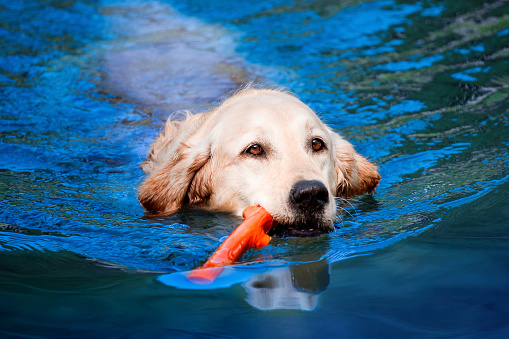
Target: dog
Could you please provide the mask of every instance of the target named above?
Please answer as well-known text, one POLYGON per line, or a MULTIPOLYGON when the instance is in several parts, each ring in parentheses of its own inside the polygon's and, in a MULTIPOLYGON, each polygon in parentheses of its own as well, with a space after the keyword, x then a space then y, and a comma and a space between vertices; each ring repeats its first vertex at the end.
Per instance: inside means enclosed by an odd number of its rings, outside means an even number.
POLYGON ((247 206, 263 206, 272 216, 276 225, 270 234, 286 236, 312 236, 333 230, 337 212, 336 197, 347 197, 373 192, 381 179, 376 166, 355 151, 353 146, 321 121, 311 109, 292 94, 284 91, 249 87, 239 91, 208 112, 188 115, 181 121, 168 120, 164 129, 152 144, 150 153, 140 167, 148 175, 139 188, 139 200, 143 207, 153 215, 166 216, 175 213, 182 205, 191 205, 208 210, 230 212, 240 216, 247 206))

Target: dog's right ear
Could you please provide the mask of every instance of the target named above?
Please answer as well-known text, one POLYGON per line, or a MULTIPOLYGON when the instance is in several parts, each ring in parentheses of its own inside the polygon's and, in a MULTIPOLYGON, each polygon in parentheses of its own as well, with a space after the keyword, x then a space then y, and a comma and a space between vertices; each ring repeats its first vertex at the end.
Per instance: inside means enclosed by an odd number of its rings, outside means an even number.
POLYGON ((210 193, 210 168, 211 164, 210 159, 210 147, 194 147, 183 143, 177 151, 174 158, 170 159, 163 165, 150 174, 140 187, 138 199, 144 208, 152 213, 152 215, 163 216, 169 215, 175 213, 184 203, 194 204, 198 203, 206 199, 210 193))
POLYGON ((139 189, 139 194, 138 198, 143 207, 154 216, 166 216, 174 213, 184 204, 197 204, 207 199, 211 192, 210 185, 212 172, 211 167, 211 144, 207 131, 201 130, 202 124, 198 116, 190 116, 185 120, 178 123, 168 122, 164 132, 157 138, 152 147, 152 151, 148 158, 142 165, 142 169, 149 174, 139 189))

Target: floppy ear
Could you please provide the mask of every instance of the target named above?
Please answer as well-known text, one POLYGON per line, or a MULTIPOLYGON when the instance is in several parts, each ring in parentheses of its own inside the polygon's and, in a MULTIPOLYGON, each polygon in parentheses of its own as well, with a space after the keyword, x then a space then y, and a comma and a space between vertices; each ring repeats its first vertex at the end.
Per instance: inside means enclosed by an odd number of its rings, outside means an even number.
POLYGON ((152 173, 148 177, 140 186, 138 199, 144 208, 149 211, 154 212, 153 215, 162 216, 169 215, 175 212, 184 204, 196 204, 205 200, 211 194, 210 186, 211 162, 210 149, 207 145, 191 146, 182 142, 180 147, 173 158, 169 159, 152 173))
POLYGON ((143 207, 155 215, 169 215, 175 212, 184 204, 197 204, 207 199, 211 191, 211 140, 208 129, 203 125, 208 115, 202 114, 193 115, 186 113, 186 118, 182 121, 173 121, 169 118, 164 130, 156 139, 152 145, 152 150, 147 159, 142 163, 141 168, 148 176, 139 188, 139 194, 138 198, 143 207))
POLYGON ((331 132, 334 141, 335 161, 335 167, 337 175, 337 196, 348 197, 372 192, 376 187, 381 179, 376 166, 363 157, 355 151, 352 144, 345 140, 336 133, 331 132))
POLYGON ((140 168, 148 175, 152 174, 157 168, 162 166, 170 157, 174 157, 183 142, 202 125, 205 115, 202 113, 196 114, 186 111, 177 112, 180 116, 184 116, 184 120, 174 120, 174 116, 170 116, 167 121, 164 129, 157 137, 151 145, 151 151, 146 160, 141 163, 140 168))

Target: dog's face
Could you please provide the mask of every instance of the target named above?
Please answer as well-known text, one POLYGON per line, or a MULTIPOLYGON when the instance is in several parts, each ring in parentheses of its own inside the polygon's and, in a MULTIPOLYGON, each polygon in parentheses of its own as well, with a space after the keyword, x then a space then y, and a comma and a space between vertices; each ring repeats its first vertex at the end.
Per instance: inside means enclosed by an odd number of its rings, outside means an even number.
POLYGON ((213 155, 217 157, 217 167, 212 183, 214 188, 207 205, 222 210, 233 209, 238 215, 248 206, 263 206, 284 229, 315 230, 330 229, 336 216, 336 206, 334 198, 337 191, 337 177, 334 166, 333 139, 326 127, 308 107, 294 97, 284 94, 276 95, 266 93, 250 97, 241 98, 225 108, 216 125, 217 135, 212 145, 213 155))
POLYGON ((352 145, 343 139, 324 124, 309 107, 291 95, 276 91, 250 89, 233 96, 212 112, 191 117, 180 123, 170 123, 154 144, 152 153, 142 167, 150 175, 140 188, 140 200, 146 209, 164 214, 170 214, 183 204, 194 204, 207 209, 233 212, 240 215, 247 206, 262 206, 270 213, 278 225, 274 232, 286 235, 312 235, 332 229, 336 214, 335 196, 347 196, 369 192, 375 188, 380 178, 374 166, 354 151, 352 145))

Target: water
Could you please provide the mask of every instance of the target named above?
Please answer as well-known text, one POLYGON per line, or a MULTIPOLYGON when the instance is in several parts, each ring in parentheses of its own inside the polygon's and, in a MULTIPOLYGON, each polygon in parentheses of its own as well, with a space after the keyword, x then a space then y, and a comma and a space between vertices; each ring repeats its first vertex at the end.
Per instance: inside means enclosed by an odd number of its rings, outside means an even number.
POLYGON ((282 1, 205 1, 20 1, 0 1, 0 197, 0 334, 5 337, 280 337, 506 337, 509 332, 508 162, 509 158, 509 3, 505 1, 282 1), (381 168, 382 182, 375 194, 350 200, 334 233, 311 239, 277 239, 264 249, 248 251, 239 265, 226 270, 224 276, 206 290, 189 289, 179 275, 203 262, 240 220, 232 216, 187 209, 165 219, 146 219, 136 199, 136 190, 144 176, 138 166, 169 113, 180 109, 201 110, 239 84, 255 79, 289 88, 381 168))

